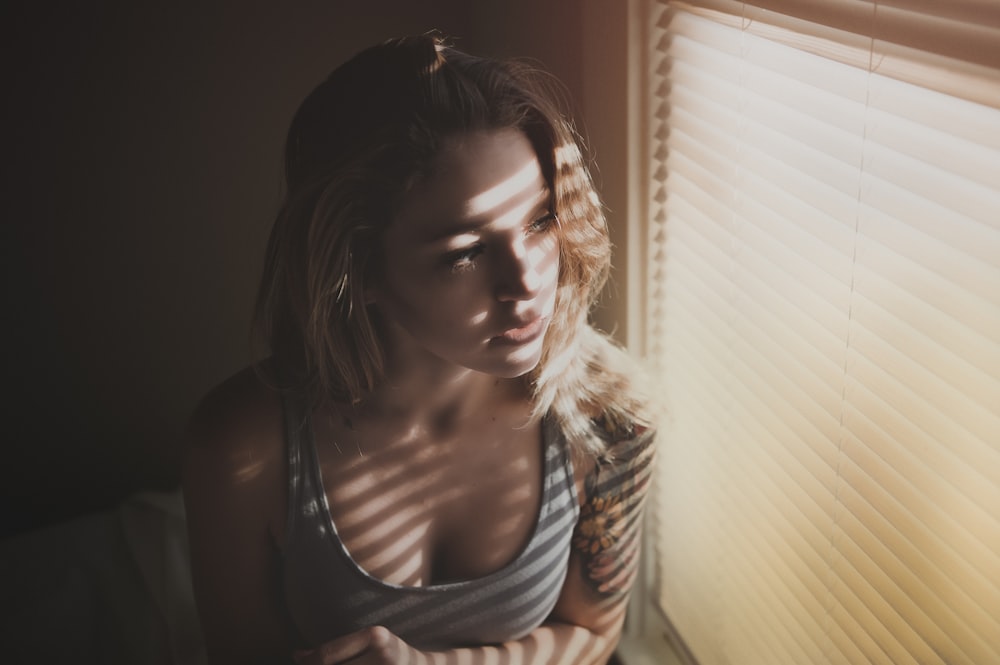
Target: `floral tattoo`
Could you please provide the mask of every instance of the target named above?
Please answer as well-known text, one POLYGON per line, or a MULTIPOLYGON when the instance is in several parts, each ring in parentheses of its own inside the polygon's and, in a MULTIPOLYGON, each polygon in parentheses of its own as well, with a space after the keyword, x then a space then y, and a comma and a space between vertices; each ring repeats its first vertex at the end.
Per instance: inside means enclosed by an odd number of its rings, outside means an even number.
POLYGON ((653 431, 631 426, 627 428, 607 428, 613 442, 592 473, 585 481, 586 497, 573 538, 573 546, 583 561, 585 578, 592 588, 601 596, 612 596, 629 590, 638 567, 641 518, 644 502, 651 479, 654 454, 653 431))

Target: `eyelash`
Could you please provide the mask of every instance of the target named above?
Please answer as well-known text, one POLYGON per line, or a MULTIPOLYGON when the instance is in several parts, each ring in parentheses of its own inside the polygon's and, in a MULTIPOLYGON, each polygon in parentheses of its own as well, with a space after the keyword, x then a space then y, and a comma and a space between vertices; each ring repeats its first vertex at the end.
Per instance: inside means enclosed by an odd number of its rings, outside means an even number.
POLYGON ((481 244, 477 244, 468 248, 446 255, 445 262, 453 273, 462 273, 471 271, 475 266, 475 258, 482 252, 483 248, 481 244))
POLYGON ((529 225, 529 229, 535 232, 544 232, 549 230, 554 225, 558 225, 558 218, 554 212, 549 212, 535 220, 529 225))
MULTIPOLYGON (((469 272, 475 268, 475 259, 486 249, 482 243, 478 243, 469 247, 447 254, 444 258, 444 262, 453 273, 462 273, 469 272)), ((555 213, 549 212, 527 225, 526 233, 531 234, 544 233, 550 230, 553 226, 558 224, 558 218, 555 213)))

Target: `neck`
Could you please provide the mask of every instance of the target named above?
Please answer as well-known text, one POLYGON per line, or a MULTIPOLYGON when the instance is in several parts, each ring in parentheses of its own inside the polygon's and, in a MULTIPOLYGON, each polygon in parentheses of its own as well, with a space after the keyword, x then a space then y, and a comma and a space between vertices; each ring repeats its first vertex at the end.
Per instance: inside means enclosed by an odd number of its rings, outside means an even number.
POLYGON ((381 384, 357 406, 349 409, 351 418, 357 422, 377 422, 384 426, 415 431, 443 431, 474 419, 491 416, 515 403, 529 404, 530 388, 524 378, 500 378, 451 364, 433 356, 408 353, 388 356, 381 384))
POLYGON ((471 414, 483 414, 500 404, 527 398, 529 393, 525 382, 521 379, 503 379, 464 368, 457 368, 449 372, 389 372, 381 385, 365 400, 363 411, 379 417, 387 417, 414 422, 439 420, 446 415, 450 418, 462 419, 471 414))
POLYGON ((365 398, 356 415, 362 418, 374 417, 381 420, 419 424, 437 421, 447 414, 448 418, 462 419, 471 414, 482 414, 490 411, 499 405, 528 399, 531 391, 524 378, 500 378, 464 367, 439 357, 414 340, 402 327, 383 320, 380 325, 386 355, 382 379, 379 386, 365 398))

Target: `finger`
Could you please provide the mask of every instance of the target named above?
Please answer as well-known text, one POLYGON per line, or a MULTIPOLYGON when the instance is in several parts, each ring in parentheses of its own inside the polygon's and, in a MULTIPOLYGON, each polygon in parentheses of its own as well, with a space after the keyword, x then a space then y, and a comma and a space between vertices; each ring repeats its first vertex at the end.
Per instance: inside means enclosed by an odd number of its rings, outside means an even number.
POLYGON ((389 630, 381 626, 373 626, 368 629, 368 644, 361 654, 355 659, 350 660, 349 665, 396 665, 397 661, 394 654, 396 650, 394 646, 397 639, 389 630))
POLYGON ((383 626, 375 626, 370 628, 370 641, 368 647, 360 655, 347 661, 344 665, 417 665, 416 652, 400 639, 383 626))
POLYGON ((371 631, 368 627, 325 643, 316 649, 304 652, 300 651, 293 654, 295 661, 301 665, 336 665, 344 662, 361 654, 368 648, 371 641, 371 631))

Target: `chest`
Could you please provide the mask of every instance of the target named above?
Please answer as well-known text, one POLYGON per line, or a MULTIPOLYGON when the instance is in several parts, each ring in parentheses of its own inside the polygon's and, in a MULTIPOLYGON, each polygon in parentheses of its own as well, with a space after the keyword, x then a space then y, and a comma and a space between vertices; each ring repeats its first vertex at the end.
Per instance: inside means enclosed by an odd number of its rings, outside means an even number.
POLYGON ((437 439, 416 435, 385 446, 369 446, 363 438, 354 439, 347 432, 334 433, 336 441, 319 433, 317 443, 324 491, 338 536, 356 564, 374 577, 390 583, 411 586, 479 578, 503 568, 524 549, 533 534, 541 506, 546 469, 544 443, 541 423, 519 428, 488 426, 468 428, 437 439))

